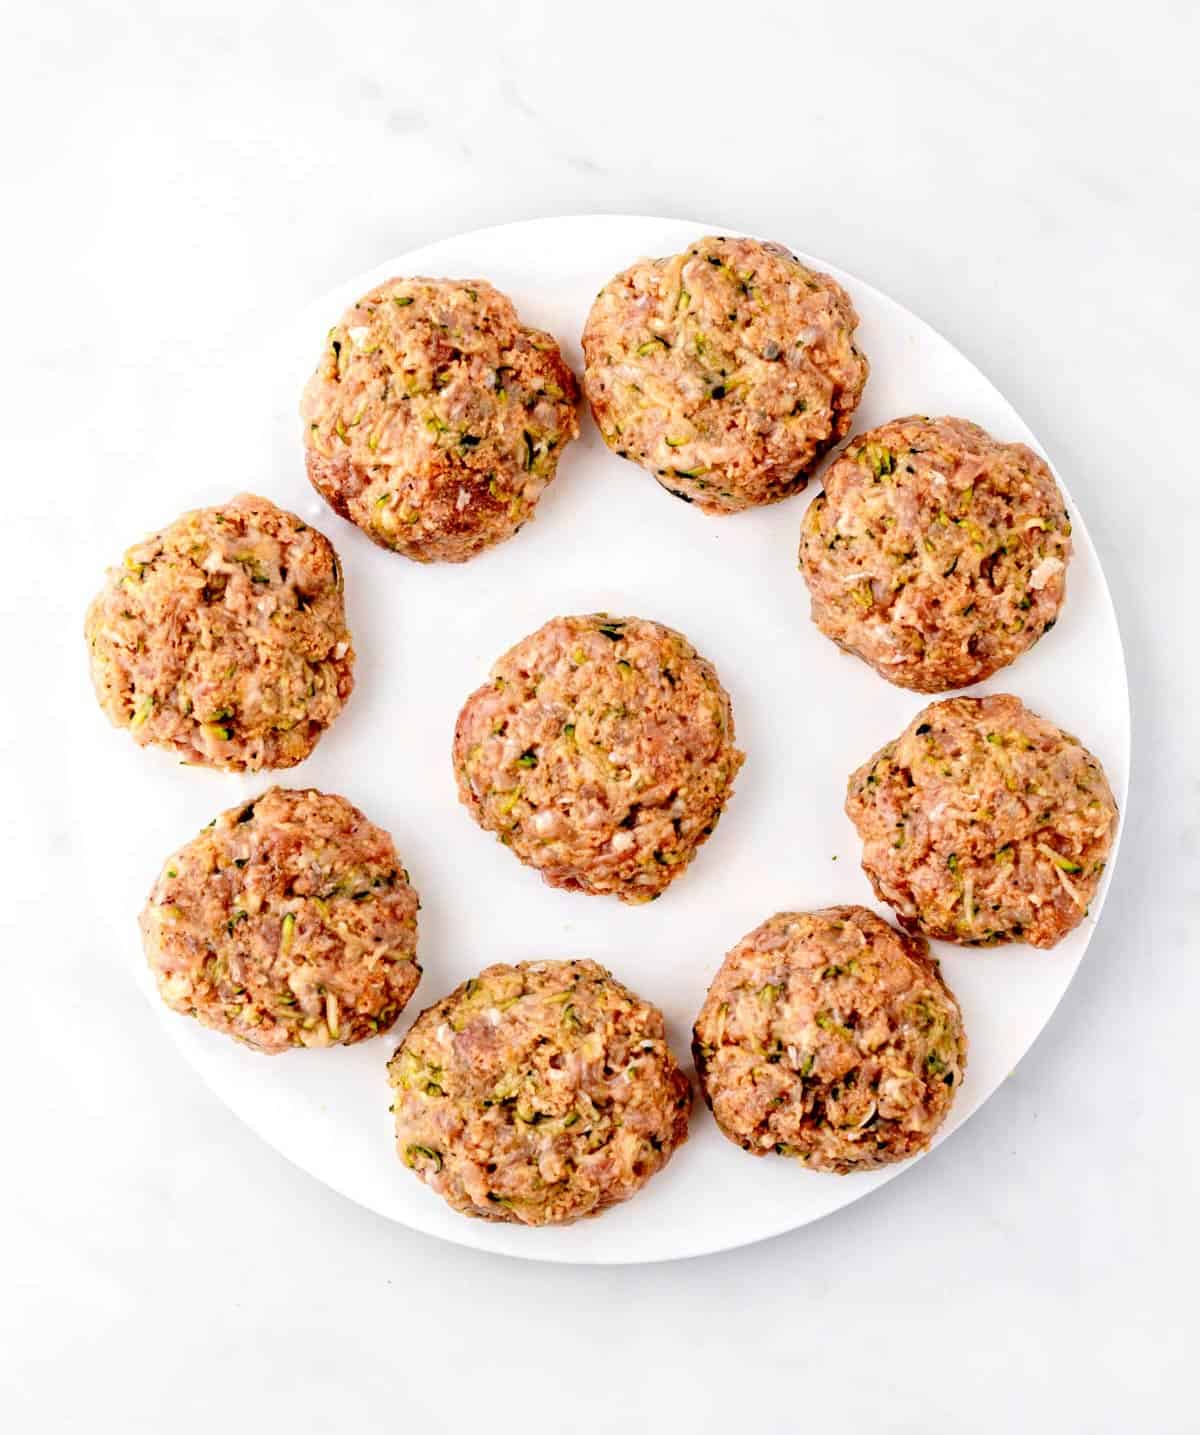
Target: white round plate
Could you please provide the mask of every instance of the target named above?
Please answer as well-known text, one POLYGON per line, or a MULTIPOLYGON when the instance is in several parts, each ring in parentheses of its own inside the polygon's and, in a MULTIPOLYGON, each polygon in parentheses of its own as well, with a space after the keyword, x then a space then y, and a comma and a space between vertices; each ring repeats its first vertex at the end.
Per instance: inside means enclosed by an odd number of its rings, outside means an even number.
MULTIPOLYGON (((235 358, 207 394, 203 375, 185 418, 190 432, 209 432, 218 413, 222 463, 203 445, 173 444, 172 461, 117 498, 95 576, 129 544, 190 508, 254 490, 314 521, 342 554, 350 622, 358 651, 357 686, 347 710, 307 762, 277 780, 342 793, 393 834, 421 897, 421 987, 393 1034, 354 1047, 265 1058, 160 1007, 144 969, 135 919, 163 859, 226 807, 271 784, 271 774, 238 778, 180 766, 168 755, 138 748, 91 710, 77 724, 89 778, 79 789, 96 904, 185 1056, 233 1111, 294 1163, 361 1204, 416 1229, 474 1247, 533 1259, 597 1263, 655 1261, 732 1248, 800 1226, 867 1194, 905 1169, 842 1177, 807 1172, 791 1161, 751 1158, 723 1138, 698 1099, 690 1140, 636 1199, 570 1228, 533 1230, 466 1219, 452 1212, 395 1158, 384 1063, 414 1015, 488 962, 589 955, 665 1010, 674 1051, 687 1060, 691 1023, 725 951, 772 912, 873 900, 842 805, 847 774, 904 725, 922 702, 843 654, 813 627, 796 558, 801 519, 812 492, 756 512, 714 519, 668 495, 643 470, 608 453, 587 415, 533 521, 515 538, 464 566, 420 566, 377 548, 318 501, 305 476, 297 402, 329 327, 356 296, 396 273, 486 278, 513 297, 523 318, 556 334, 577 374, 582 371, 579 337, 596 290, 637 256, 671 254, 715 227, 639 216, 587 216, 524 222, 458 236, 398 257, 347 282, 298 317, 252 361, 235 358), (639 907, 552 890, 472 821, 457 802, 449 752, 457 710, 502 652, 554 615, 598 611, 645 616, 680 629, 712 660, 731 695, 745 765, 719 828, 683 878, 656 903, 639 907), (123 844, 111 842, 111 813, 143 813, 123 844)), ((1011 692, 1080 738, 1101 758, 1123 808, 1129 761, 1129 713, 1124 659, 1108 588, 1081 516, 1069 498, 1076 546, 1064 614, 1052 634, 984 689, 1011 692)), ((966 1082, 939 1139, 956 1129, 998 1087, 1045 1025, 1082 958, 1101 908, 1107 879, 1087 921, 1056 949, 937 950, 962 1005, 971 1046, 966 1082)), ((998 391, 949 343, 895 302, 820 258, 810 260, 846 286, 862 318, 858 338, 872 365, 857 429, 913 412, 966 415, 1005 440, 1037 441, 998 391)), ((802 246, 803 233, 766 236, 802 246)))

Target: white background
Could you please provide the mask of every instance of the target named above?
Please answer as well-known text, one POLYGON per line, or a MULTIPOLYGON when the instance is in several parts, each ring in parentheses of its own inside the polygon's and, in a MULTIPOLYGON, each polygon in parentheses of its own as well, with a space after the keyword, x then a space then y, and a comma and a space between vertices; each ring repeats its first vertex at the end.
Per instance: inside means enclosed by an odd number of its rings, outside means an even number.
POLYGON ((1197 1426, 1184 1361, 1196 1342, 1197 1060, 1200 772, 1194 581, 1200 514, 1197 409, 1197 21, 1191 4, 569 5, 205 5, 29 5, 0 35, 0 120, 6 143, 4 411, 5 849, 4 1157, 0 1157, 0 1383, 5 1426, 22 1432, 270 1430, 749 1430, 1191 1431, 1197 1426), (624 1270, 536 1267, 442 1245, 366 1214, 299 1174, 237 1124, 182 1062, 88 913, 80 871, 89 856, 47 777, 80 722, 81 611, 110 552, 98 541, 111 491, 147 487, 202 443, 216 465, 236 471, 221 413, 255 401, 220 384, 224 360, 345 276, 444 233, 514 218, 593 209, 708 217, 827 256, 910 306, 958 344, 1013 401, 1066 473, 1104 560, 1124 630, 1134 699, 1134 782, 1120 863, 1101 927, 1072 989, 1030 1056, 969 1126, 901 1179, 829 1220, 763 1246, 686 1263, 624 1270))

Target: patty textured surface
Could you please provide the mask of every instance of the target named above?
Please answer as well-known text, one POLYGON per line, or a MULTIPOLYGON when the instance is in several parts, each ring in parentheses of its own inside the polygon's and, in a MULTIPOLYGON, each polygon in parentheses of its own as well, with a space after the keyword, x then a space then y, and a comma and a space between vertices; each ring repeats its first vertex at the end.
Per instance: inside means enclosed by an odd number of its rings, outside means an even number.
POLYGON ((487 282, 417 278, 392 278, 367 294, 330 330, 322 359, 301 400, 309 479, 331 506, 378 544, 419 561, 463 562, 513 534, 532 517, 538 498, 555 475, 561 450, 577 433, 578 385, 551 335, 521 324, 511 301, 487 282))
POLYGON ((599 292, 584 329, 585 390, 597 424, 609 448, 649 470, 667 490, 712 514, 724 514, 778 501, 801 489, 819 457, 847 433, 870 369, 853 340, 858 317, 847 294, 830 276, 808 268, 781 246, 751 239, 707 237, 673 257, 641 260, 615 277, 599 292))
POLYGON ((421 973, 416 958, 418 900, 389 835, 343 798, 314 791, 272 788, 251 802, 229 809, 165 863, 140 918, 145 952, 166 1006, 263 1052, 354 1043, 390 1028, 415 990, 421 973))
POLYGON ((306 758, 341 710, 353 687, 354 653, 345 617, 340 564, 328 539, 296 516, 255 495, 241 495, 225 505, 188 512, 167 528, 127 550, 123 567, 112 569, 87 614, 84 632, 90 647, 92 681, 101 706, 115 726, 127 728, 138 743, 165 746, 193 764, 236 770, 291 767, 306 758))
POLYGON ((1081 922, 1096 891, 1116 835, 1117 806, 1100 762, 1071 736, 1026 708, 1016 696, 954 697, 925 707, 895 741, 888 743, 849 778, 845 808, 863 841, 862 864, 879 898, 890 905, 907 928, 960 944, 986 944, 1022 940, 1042 949, 1053 946, 1081 922))
POLYGON ((629 1198, 663 1167, 687 1135, 692 1089, 667 1045, 662 1015, 592 960, 494 964, 424 1012, 411 1027, 389 1064, 398 1155, 456 1211, 471 1216, 535 1226, 567 1223, 629 1198))
POLYGON ((638 902, 653 899, 681 874, 718 820, 744 756, 736 747, 731 702, 714 669, 682 635, 653 621, 595 615, 554 618, 495 663, 490 680, 466 701, 457 723, 452 751, 460 799, 483 828, 496 833, 521 861, 538 869, 549 885, 638 902))
POLYGON ((803 523, 799 562, 811 594, 813 619, 827 636, 862 659, 893 684, 923 692, 939 692, 979 682, 1018 657, 1055 624, 1064 599, 1066 571, 1072 552, 1071 526, 1060 491, 1047 464, 1025 445, 999 442, 974 423, 961 419, 908 417, 856 436, 824 473, 824 492, 811 503, 803 523))
POLYGON ((724 1135, 754 1155, 773 1153, 796 1158, 809 1168, 841 1174, 888 1165, 924 1150, 947 1114, 965 1070, 967 1049, 960 1010, 921 938, 902 934, 861 906, 842 906, 809 913, 780 913, 764 922, 730 951, 711 986, 695 1026, 693 1048, 703 1093, 724 1135))

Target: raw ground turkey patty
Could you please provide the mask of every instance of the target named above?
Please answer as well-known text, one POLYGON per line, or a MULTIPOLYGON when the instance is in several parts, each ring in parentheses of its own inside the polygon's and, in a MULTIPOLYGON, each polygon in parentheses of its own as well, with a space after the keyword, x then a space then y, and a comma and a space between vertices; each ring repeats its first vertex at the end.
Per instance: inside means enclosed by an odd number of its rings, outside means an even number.
POLYGON ((823 474, 824 489, 805 514, 800 551, 801 568, 811 593, 813 619, 827 636, 868 663, 891 683, 924 692, 938 692, 979 682, 1018 657, 1055 624, 1064 600, 1066 571, 1072 553, 1071 526, 1059 488, 1047 464, 1027 446, 997 442, 980 427, 963 419, 902 418, 854 438, 823 474))
POLYGON ((1017 697, 951 698, 928 706, 848 780, 846 810, 863 841, 862 864, 879 898, 893 907, 905 927, 952 942, 979 944, 1024 940, 1036 947, 1052 947, 1081 922, 1096 891, 1116 835, 1117 807, 1101 764, 1076 739, 1026 708, 1017 697))
POLYGON ((310 790, 273 789, 227 811, 165 863, 140 919, 146 953, 166 1005, 263 1052, 361 1041, 390 1027, 415 990, 421 973, 416 958, 418 900, 389 835, 343 798, 310 790))
POLYGON ((731 703, 711 664, 679 633, 649 620, 594 615, 554 618, 499 659, 488 682, 466 701, 458 720, 452 754, 461 800, 481 826, 496 833, 521 861, 538 869, 550 885, 637 902, 653 899, 681 874, 717 822, 744 757, 736 748, 731 703))
POLYGON ((843 906, 810 913, 780 913, 762 924, 730 951, 713 982, 695 1026, 693 1050, 704 1095, 726 1137, 754 1155, 774 1153, 797 1159, 810 1169, 840 1173, 871 1169, 907 1158, 926 1148, 946 1115, 965 1071, 967 1046, 959 1009, 923 939, 902 934, 861 906, 843 906))
POLYGON ((128 550, 122 567, 109 570, 104 588, 89 608, 85 626, 97 699, 114 725, 127 728, 138 743, 164 746, 194 764, 238 770, 291 767, 306 758, 351 694, 355 656, 345 618, 340 564, 328 539, 298 517, 261 498, 243 494, 225 505, 188 512, 173 524, 128 550))
POLYGON ((462 562, 512 535, 531 518, 540 495, 554 477, 562 449, 577 433, 578 385, 551 335, 521 324, 510 300, 484 281, 396 277, 377 287, 356 303, 330 331, 320 365, 305 390, 301 404, 308 473, 315 487, 339 514, 356 524, 375 542, 419 561, 462 562))
POLYGON ((692 1090, 666 1043, 663 1017, 593 961, 576 959, 490 966, 420 1015, 389 1063, 398 1155, 436 1193, 464 1215, 536 1226, 567 1223, 629 1198, 663 1167, 687 1135, 692 1090))
POLYGON ((819 457, 847 433, 870 367, 853 342, 858 317, 848 296, 830 276, 807 268, 781 246, 748 239, 707 237, 671 258, 641 260, 615 277, 599 292, 583 334, 586 392, 596 423, 610 449, 648 469, 669 492, 718 515, 778 501, 801 489, 819 457))

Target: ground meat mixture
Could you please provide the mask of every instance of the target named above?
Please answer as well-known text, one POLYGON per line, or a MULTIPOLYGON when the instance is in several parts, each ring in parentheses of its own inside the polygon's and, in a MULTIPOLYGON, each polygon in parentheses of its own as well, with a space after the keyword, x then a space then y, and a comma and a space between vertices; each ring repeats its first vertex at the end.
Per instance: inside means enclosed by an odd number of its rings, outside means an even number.
POLYGON ((388 1029, 413 994, 421 974, 416 958, 418 900, 389 836, 343 798, 314 791, 272 788, 255 800, 232 808, 166 861, 140 919, 146 955, 166 1005, 263 1052, 354 1043, 388 1029))
POLYGON ((775 1153, 797 1159, 809 1168, 841 1174, 888 1165, 924 1150, 947 1114, 965 1070, 967 1049, 960 1010, 921 938, 901 934, 862 906, 844 906, 808 913, 781 913, 767 920, 731 950, 713 982, 695 1025, 693 1049, 703 1092, 724 1135, 755 1156, 775 1153))
POLYGON ((710 513, 721 514, 779 501, 802 488, 819 457, 847 433, 870 367, 853 341, 858 318, 850 298, 830 276, 807 268, 781 246, 748 239, 708 237, 674 257, 642 260, 612 279, 599 293, 584 329, 585 389, 597 424, 609 448, 649 470, 664 488, 710 513))
POLYGON ((662 1015, 590 960, 492 965, 421 1014, 389 1064, 398 1155, 434 1191, 464 1215, 535 1226, 567 1223, 629 1198, 664 1166, 687 1135, 691 1098, 690 1085, 667 1045, 662 1015))
POLYGON ((123 566, 109 571, 105 586, 89 608, 85 628, 96 695, 113 724, 128 729, 138 743, 165 746, 193 764, 239 770, 291 767, 306 758, 345 704, 353 685, 354 653, 345 617, 340 566, 331 544, 315 529, 264 499, 243 494, 226 505, 193 511, 126 552, 123 566))
POLYGON ((380 545, 419 561, 463 562, 515 533, 529 519, 542 492, 554 477, 561 451, 577 433, 578 385, 551 335, 521 324, 510 300, 486 282, 398 277, 378 286, 355 304, 329 333, 320 365, 306 388, 301 405, 309 479, 332 507, 380 545))
POLYGON ((494 832, 525 863, 538 869, 549 885, 638 902, 656 898, 685 868, 717 822, 744 757, 736 747, 731 702, 712 667, 681 634, 649 620, 594 615, 554 618, 499 659, 488 682, 469 698, 458 718, 453 753, 460 798, 482 828, 494 832))
POLYGON ((947 699, 926 707, 905 729, 850 777, 845 808, 863 841, 862 864, 879 898, 892 906, 905 928, 966 945, 1024 940, 1041 949, 1053 946, 1081 922, 1094 895, 1115 837, 1119 814, 1101 763, 1074 738, 1027 709, 1015 696, 947 699))
POLYGON ((810 505, 803 526, 799 561, 812 596, 812 617, 823 632, 896 685, 924 692, 939 692, 979 682, 1014 660, 1054 625, 1065 597, 1066 569, 1071 556, 1071 525, 1058 487, 1048 465, 1026 445, 999 443, 978 426, 962 419, 909 417, 856 436, 825 472, 823 493, 810 505))

